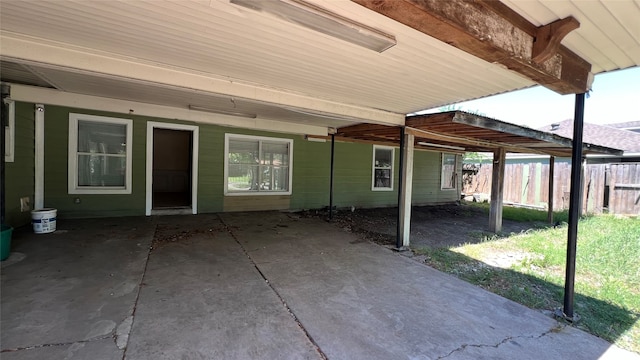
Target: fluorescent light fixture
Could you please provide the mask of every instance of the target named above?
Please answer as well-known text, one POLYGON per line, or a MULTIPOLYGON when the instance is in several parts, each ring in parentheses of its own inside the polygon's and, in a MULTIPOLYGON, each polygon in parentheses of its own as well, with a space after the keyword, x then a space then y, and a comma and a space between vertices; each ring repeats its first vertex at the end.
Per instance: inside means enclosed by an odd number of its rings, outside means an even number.
POLYGON ((284 109, 301 114, 310 116, 319 117, 336 120, 341 120, 355 122, 353 121, 360 122, 364 119, 358 118, 331 113, 313 110, 309 110, 291 107, 283 106, 284 109))
POLYGON ((355 21, 303 0, 269 0, 265 1, 255 0, 230 0, 231 3, 254 10, 268 13, 279 17, 285 20, 331 36, 381 53, 397 43, 395 37, 382 31, 355 21))
POLYGON ((240 117, 255 119, 257 116, 257 114, 238 112, 212 108, 194 105, 189 105, 189 109, 191 110, 200 111, 218 114, 225 115, 240 117))
POLYGON ((418 142, 419 145, 427 146, 432 147, 448 149, 455 150, 463 151, 466 149, 462 147, 448 145, 438 144, 426 142, 418 142))
POLYGON ((313 142, 326 142, 326 139, 322 138, 312 137, 314 136, 305 135, 305 140, 313 142))

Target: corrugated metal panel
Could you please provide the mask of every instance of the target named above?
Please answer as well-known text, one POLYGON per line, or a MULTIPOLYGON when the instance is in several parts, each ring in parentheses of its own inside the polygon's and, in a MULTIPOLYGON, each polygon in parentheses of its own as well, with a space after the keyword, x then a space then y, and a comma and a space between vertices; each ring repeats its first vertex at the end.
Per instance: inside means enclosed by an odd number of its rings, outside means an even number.
POLYGON ((6 1, 2 3, 1 25, 3 30, 145 60, 287 90, 325 99, 405 113, 443 104, 529 86, 532 82, 497 66, 485 62, 350 2, 322 2, 324 6, 338 13, 379 28, 396 36, 399 44, 382 54, 358 47, 267 15, 240 8, 223 1, 203 2, 141 2, 137 1, 117 2, 36 2, 6 1))
MULTIPOLYGON (((3 32, 55 43, 68 48, 153 63, 159 66, 179 68, 196 73, 339 102, 399 113, 406 113, 531 86, 533 82, 499 66, 481 60, 349 1, 316 0, 318 4, 336 13, 392 34, 397 38, 397 45, 382 53, 371 51, 262 13, 235 6, 224 0, 199 1, 35 1, 5 0, 1 2, 0 25, 3 32)), ((581 28, 570 33, 562 43, 592 63, 596 73, 640 64, 640 8, 635 1, 525 1, 503 0, 506 4, 538 26, 573 14, 581 23, 581 28)), ((65 91, 84 93, 156 103, 165 101, 161 90, 140 93, 140 84, 117 83, 112 79, 57 74, 56 80, 65 91)), ((187 91, 180 96, 171 95, 177 106, 186 106, 193 95, 187 91)))

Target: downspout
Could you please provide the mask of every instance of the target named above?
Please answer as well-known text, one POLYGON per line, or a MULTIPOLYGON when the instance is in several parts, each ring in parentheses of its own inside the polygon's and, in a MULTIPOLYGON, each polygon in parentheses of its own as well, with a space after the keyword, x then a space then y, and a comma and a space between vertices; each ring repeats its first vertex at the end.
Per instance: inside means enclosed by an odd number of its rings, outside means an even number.
POLYGON ((578 223, 580 218, 582 203, 581 192, 583 136, 583 130, 585 99, 585 93, 576 94, 574 121, 573 144, 572 153, 570 195, 569 219, 566 264, 563 316, 567 319, 573 321, 574 319, 574 294, 575 268, 577 241, 578 223))
POLYGON ((43 104, 36 104, 34 109, 35 115, 35 160, 34 199, 34 210, 39 210, 44 208, 44 156, 45 158, 44 149, 44 113, 45 109, 43 104))
POLYGON ((402 224, 402 219, 403 215, 401 206, 402 202, 403 191, 402 170, 404 166, 405 128, 403 125, 400 129, 399 160, 398 174, 398 201, 397 224, 396 245, 396 249, 400 249, 403 247, 402 230, 401 228, 402 224))
POLYGON ((334 165, 335 143, 335 135, 333 132, 331 135, 331 146, 330 169, 330 182, 329 205, 329 220, 331 221, 333 218, 333 212, 334 178, 334 165))
POLYGON ((9 98, 11 89, 8 84, 0 84, 1 100, 0 139, 2 139, 2 144, 0 147, 0 196, 0 224, 5 224, 5 217, 6 203, 5 192, 6 188, 5 173, 5 135, 6 129, 5 127, 8 123, 8 108, 4 100, 9 98))

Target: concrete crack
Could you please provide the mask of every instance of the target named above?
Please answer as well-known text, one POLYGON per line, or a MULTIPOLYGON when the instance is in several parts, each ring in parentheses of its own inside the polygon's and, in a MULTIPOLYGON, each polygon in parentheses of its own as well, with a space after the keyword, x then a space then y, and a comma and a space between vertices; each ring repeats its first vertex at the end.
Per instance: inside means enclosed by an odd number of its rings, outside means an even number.
POLYGON ((567 326, 565 325, 559 324, 554 327, 538 335, 530 335, 510 336, 505 338, 499 342, 495 344, 463 344, 457 348, 451 351, 447 354, 436 358, 438 360, 444 359, 449 357, 455 353, 463 351, 468 348, 498 348, 503 345, 513 340, 520 339, 539 339, 551 333, 555 333, 559 332, 567 326))
POLYGON ((128 342, 129 334, 133 325, 133 321, 140 294, 140 290, 144 284, 144 278, 146 274, 150 253, 151 255, 152 248, 150 247, 146 257, 144 269, 140 281, 138 290, 131 315, 126 318, 112 331, 108 334, 87 339, 82 340, 56 343, 51 343, 20 347, 0 350, 0 353, 5 353, 51 347, 66 346, 70 346, 76 344, 90 343, 90 342, 108 339, 113 339, 119 349, 124 349, 122 360, 124 360, 126 352, 126 346, 128 342))
POLYGON ((221 223, 222 223, 226 230, 238 245, 262 278, 269 287, 275 294, 289 314, 290 315, 307 338, 315 348, 322 360, 329 360, 325 354, 320 347, 308 332, 299 320, 291 308, 287 304, 281 295, 274 287, 264 274, 260 269, 247 250, 232 231, 231 227, 228 225, 220 215, 217 215, 221 223))
POLYGON ((112 338, 113 334, 109 334, 101 336, 83 340, 66 342, 42 344, 30 346, 13 348, 11 349, 1 349, 0 353, 13 352, 25 350, 31 350, 41 348, 53 347, 62 346, 69 346, 75 344, 79 344, 102 340, 112 338))
POLYGON ((113 338, 116 345, 119 349, 123 350, 122 360, 125 360, 127 351, 127 347, 130 333, 134 324, 135 316, 142 288, 145 285, 144 280, 146 275, 150 257, 153 249, 154 240, 158 230, 157 223, 154 232, 154 236, 150 244, 149 249, 147 254, 143 271, 138 287, 138 289, 131 314, 120 323, 114 331, 113 338))

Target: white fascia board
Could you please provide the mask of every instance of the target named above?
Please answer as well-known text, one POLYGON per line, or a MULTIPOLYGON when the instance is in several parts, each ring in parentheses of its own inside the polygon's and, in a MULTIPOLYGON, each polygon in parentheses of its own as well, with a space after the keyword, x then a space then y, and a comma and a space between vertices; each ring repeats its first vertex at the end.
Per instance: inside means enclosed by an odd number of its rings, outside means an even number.
POLYGON ((89 49, 51 42, 39 38, 26 37, 5 31, 0 31, 0 59, 80 73, 90 73, 94 75, 150 83, 162 87, 181 88, 231 96, 281 106, 320 113, 333 114, 363 122, 390 125, 404 125, 406 115, 387 111, 321 99, 228 78, 222 78, 209 74, 200 73, 162 64, 154 63, 107 53, 98 53, 89 49))
POLYGON ((640 153, 624 152, 623 155, 618 155, 598 154, 588 154, 587 153, 586 158, 600 158, 604 159, 609 158, 622 158, 639 157, 640 153))
POLYGON ((129 115, 138 115, 168 119, 176 119, 200 123, 241 128, 254 129, 282 133, 327 136, 328 131, 326 127, 256 118, 256 119, 243 118, 227 115, 209 113, 180 108, 122 100, 70 93, 52 89, 15 84, 11 84, 11 99, 15 101, 38 103, 117 113, 129 115))

